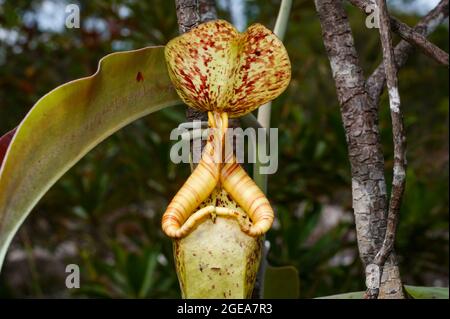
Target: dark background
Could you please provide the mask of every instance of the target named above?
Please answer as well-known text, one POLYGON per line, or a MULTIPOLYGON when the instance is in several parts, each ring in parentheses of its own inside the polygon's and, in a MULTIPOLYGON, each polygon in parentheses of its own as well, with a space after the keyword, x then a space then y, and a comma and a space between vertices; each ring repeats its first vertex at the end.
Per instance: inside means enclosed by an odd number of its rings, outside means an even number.
MULTIPOLYGON (((160 231, 160 219, 166 205, 189 174, 189 164, 174 165, 169 158, 169 132, 184 120, 184 108, 177 105, 137 121, 111 137, 92 151, 50 190, 23 225, 10 248, 0 279, 0 297, 180 297, 173 263, 171 241, 160 231), (65 265, 75 263, 81 267, 81 289, 68 290, 65 286, 65 265), (153 278, 143 288, 142 283, 146 274, 153 278)), ((268 197, 272 202, 278 217, 267 237, 271 244, 269 259, 271 266, 294 265, 299 271, 301 299, 364 289, 363 269, 358 257, 351 203, 351 181, 344 134, 332 78, 322 42, 319 22, 311 0, 295 0, 285 40, 292 64, 292 81, 287 91, 274 102, 271 127, 279 127, 279 171, 269 177, 268 197)), ((110 52, 164 44, 178 34, 174 2, 165 0, 119 0, 79 1, 81 12, 81 29, 58 28, 58 19, 65 20, 65 1, 19 0, 0 0, 0 135, 13 128, 40 97, 55 87, 68 81, 94 73, 99 59, 110 52), (48 11, 54 18, 41 14, 48 11)), ((449 249, 448 242, 448 129, 449 122, 448 69, 415 52, 400 73, 400 86, 408 139, 408 158, 407 187, 401 214, 397 245, 402 277, 407 285, 448 286, 449 249)), ((367 76, 382 60, 377 30, 364 27, 365 15, 348 5, 358 51, 367 76)), ((258 21, 273 29, 280 1, 245 1, 245 14, 248 24, 258 21)), ((388 186, 392 170, 392 147, 388 100, 384 94, 380 110, 380 122, 388 186)), ((433 42, 448 52, 448 24, 439 28, 430 38, 433 42)), ((395 14, 411 26, 419 20, 418 14, 399 11, 395 14)), ((219 16, 231 21, 230 1, 220 1, 219 16)))

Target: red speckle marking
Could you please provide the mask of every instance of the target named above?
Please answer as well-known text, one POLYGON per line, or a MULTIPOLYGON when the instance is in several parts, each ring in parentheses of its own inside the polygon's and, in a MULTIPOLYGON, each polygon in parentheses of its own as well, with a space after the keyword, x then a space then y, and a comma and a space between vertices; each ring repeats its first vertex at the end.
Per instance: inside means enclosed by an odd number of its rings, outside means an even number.
POLYGON ((139 71, 136 76, 136 80, 137 82, 141 82, 144 81, 144 78, 141 72, 139 71))
POLYGON ((2 163, 7 150, 10 143, 17 129, 18 128, 16 128, 11 131, 0 137, 0 167, 2 163))
POLYGON ((203 62, 205 67, 207 67, 210 62, 212 61, 212 57, 205 57, 203 62))
POLYGON ((193 93, 197 93, 196 90, 196 88, 192 80, 188 74, 182 69, 180 69, 182 68, 178 69, 178 73, 183 77, 184 83, 187 89, 193 93))

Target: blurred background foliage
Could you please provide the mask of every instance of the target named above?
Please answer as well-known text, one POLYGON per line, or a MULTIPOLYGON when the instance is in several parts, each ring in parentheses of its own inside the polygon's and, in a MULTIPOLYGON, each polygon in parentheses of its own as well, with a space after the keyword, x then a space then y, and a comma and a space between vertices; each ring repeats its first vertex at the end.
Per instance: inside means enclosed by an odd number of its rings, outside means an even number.
MULTIPOLYGON (((180 297, 173 263, 171 241, 160 231, 160 219, 166 205, 189 174, 189 164, 175 165, 169 160, 170 131, 184 120, 184 106, 164 110, 133 123, 110 138, 91 152, 50 190, 23 225, 11 246, 0 280, 0 297, 180 297), (65 266, 71 262, 81 266, 81 289, 68 290, 65 286, 65 266)), ((293 66, 292 81, 288 90, 274 102, 272 127, 279 127, 279 171, 269 178, 269 195, 278 217, 267 237, 271 244, 269 263, 274 266, 293 265, 298 269, 301 299, 364 289, 363 270, 358 257, 351 203, 351 184, 345 139, 329 64, 324 51, 319 23, 311 0, 295 0, 285 41, 293 66)), ((164 44, 178 33, 174 2, 163 0, 100 0, 96 1, 0 0, 0 135, 16 126, 30 108, 41 96, 62 83, 94 73, 99 59, 110 52, 164 44), (68 3, 79 3, 81 11, 81 29, 64 29, 65 7, 68 3)), ((399 74, 408 136, 408 179, 396 246, 404 282, 411 285, 448 286, 449 251, 448 240, 448 134, 449 117, 448 70, 416 52, 399 74)), ((258 21, 273 29, 280 1, 248 1, 224 0, 219 2, 219 16, 242 26, 258 21), (241 5, 240 16, 236 14, 236 1, 241 5)), ((381 53, 377 30, 364 27, 365 15, 348 5, 356 43, 366 76, 381 62, 381 53)), ((388 182, 392 171, 392 147, 388 100, 384 95, 380 109, 380 122, 388 182)), ((448 52, 448 25, 439 28, 431 37, 432 41, 448 52)), ((412 26, 420 19, 416 13, 397 11, 396 15, 412 26)))

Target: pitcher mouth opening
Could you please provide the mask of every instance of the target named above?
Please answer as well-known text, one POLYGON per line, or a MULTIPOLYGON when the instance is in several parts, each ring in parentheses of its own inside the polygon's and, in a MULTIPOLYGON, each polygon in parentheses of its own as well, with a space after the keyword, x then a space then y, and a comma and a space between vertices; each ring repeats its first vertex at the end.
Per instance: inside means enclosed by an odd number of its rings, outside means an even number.
POLYGON ((169 204, 162 218, 162 228, 166 235, 173 238, 181 238, 189 234, 195 226, 209 216, 218 216, 236 218, 243 232, 254 237, 262 235, 270 229, 274 218, 274 212, 268 200, 264 194, 237 161, 233 150, 225 152, 225 138, 228 128, 228 113, 208 112, 208 123, 211 128, 215 129, 209 137, 202 154, 200 162, 169 204), (237 210, 233 207, 217 205, 217 201, 224 191, 225 193, 222 203, 233 202, 238 204, 242 211, 237 210), (200 208, 201 204, 212 196, 213 202, 209 205, 200 208))

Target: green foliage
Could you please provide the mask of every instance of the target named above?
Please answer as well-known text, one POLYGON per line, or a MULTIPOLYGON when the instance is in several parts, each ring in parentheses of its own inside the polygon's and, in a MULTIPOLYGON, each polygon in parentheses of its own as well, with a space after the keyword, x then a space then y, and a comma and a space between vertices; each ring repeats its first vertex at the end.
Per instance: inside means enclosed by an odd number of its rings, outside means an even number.
POLYGON ((316 298, 319 299, 362 299, 364 295, 364 291, 360 291, 356 292, 353 292, 340 294, 316 298))
POLYGON ((88 249, 81 254, 85 263, 84 269, 90 270, 85 275, 87 282, 82 285, 80 289, 76 291, 76 296, 88 296, 100 298, 180 298, 176 288, 178 283, 166 265, 161 265, 158 259, 161 253, 161 247, 144 248, 136 252, 131 251, 127 248, 118 243, 112 242, 109 247, 113 253, 112 258, 107 261, 90 256, 88 249))
POLYGON ((298 299, 300 290, 299 274, 296 268, 291 266, 275 267, 267 266, 264 281, 264 299, 298 299))
POLYGON ((437 287, 427 287, 411 286, 405 285, 405 289, 410 296, 411 297, 415 299, 449 299, 449 288, 437 287))
POLYGON ((139 50, 116 53, 107 56, 100 61, 98 71, 92 76, 67 83, 51 91, 38 101, 17 128, 6 155, 2 162, 0 180, 0 270, 5 255, 13 236, 37 202, 60 177, 94 147, 119 129, 141 117, 169 106, 178 105, 180 101, 172 86, 165 66, 164 47, 149 47, 139 50), (142 76, 141 80, 136 80, 136 74, 142 76))
MULTIPOLYGON (((54 260, 41 257, 39 251, 45 250, 49 256, 58 256, 63 244, 72 244, 78 249, 61 257, 62 264, 77 263, 82 271, 81 288, 75 296, 136 297, 142 289, 144 297, 179 297, 179 290, 174 271, 171 243, 160 231, 160 219, 166 204, 188 176, 189 165, 174 165, 169 158, 169 131, 184 120, 184 109, 170 108, 142 119, 114 135, 89 154, 56 184, 39 204, 13 242, 10 256, 0 276, 0 296, 66 296, 74 293, 64 287, 64 266, 59 267, 50 276, 43 273, 54 265, 54 260), (25 233, 30 239, 31 258, 18 258, 27 246, 25 233), (147 279, 144 267, 155 274, 146 289, 139 284, 147 279), (35 265, 36 277, 29 273, 35 265)), ((272 127, 279 127, 279 170, 269 177, 268 196, 274 206, 278 219, 267 237, 271 244, 269 263, 274 266, 292 265, 297 268, 301 284, 300 298, 308 298, 364 289, 363 272, 358 256, 351 210, 351 183, 345 138, 328 61, 324 51, 319 23, 311 0, 295 0, 285 40, 293 67, 290 88, 272 104, 272 127), (333 223, 333 211, 339 211, 339 218, 333 223)), ((82 28, 55 32, 44 32, 31 22, 24 24, 24 13, 37 11, 42 0, 5 2, 0 11, 0 25, 8 30, 15 30, 22 35, 16 44, 0 43, 0 135, 16 125, 38 98, 60 84, 93 73, 101 56, 120 49, 129 49, 165 43, 178 33, 173 1, 81 1, 82 28), (87 28, 90 17, 106 21, 104 29, 87 28), (129 7, 129 15, 122 18, 119 12, 122 5, 129 7)), ((401 274, 406 283, 423 286, 448 286, 448 69, 440 67, 420 53, 414 53, 400 73, 400 85, 408 137, 408 178, 396 249, 400 259, 401 274)), ((364 28, 365 15, 348 6, 348 10, 361 60, 366 76, 380 63, 381 55, 377 31, 364 28)), ((273 29, 279 1, 246 1, 249 23, 258 21, 273 29)), ((388 181, 392 173, 392 148, 388 102, 384 95, 380 108, 380 121, 388 181)), ((448 28, 442 26, 430 39, 448 52, 448 28)), ((401 19, 411 25, 417 23, 418 17, 401 15, 401 19)), ((230 12, 219 10, 221 18, 230 19, 230 12)))
MULTIPOLYGON (((408 298, 417 299, 449 299, 449 289, 440 287, 425 287, 413 286, 405 285, 404 287, 408 295, 408 298)), ((358 292, 354 292, 334 295, 322 297, 316 299, 361 299, 364 295, 364 291, 360 291, 358 292)))

